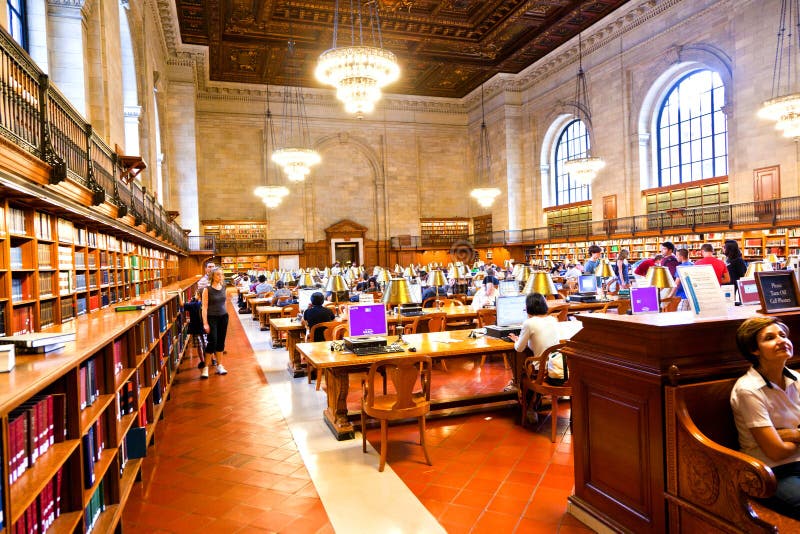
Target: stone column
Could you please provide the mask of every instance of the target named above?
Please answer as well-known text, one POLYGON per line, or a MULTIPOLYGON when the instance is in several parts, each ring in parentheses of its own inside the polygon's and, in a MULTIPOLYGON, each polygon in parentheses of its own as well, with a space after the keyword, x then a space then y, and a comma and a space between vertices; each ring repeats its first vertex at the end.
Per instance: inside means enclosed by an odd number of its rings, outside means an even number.
POLYGON ((524 136, 522 130, 522 123, 519 106, 505 105, 505 146, 506 184, 508 204, 507 210, 508 218, 507 225, 502 226, 498 220, 496 228, 506 228, 510 230, 517 230, 525 228, 525 208, 530 206, 532 201, 531 193, 526 186, 523 177, 523 167, 522 140, 524 136))
MULTIPOLYGON (((166 147, 168 175, 172 181, 169 188, 169 202, 164 202, 167 207, 180 212, 180 222, 181 226, 192 230, 192 235, 200 235, 197 171, 197 154, 195 88, 193 83, 170 81, 166 94, 166 111, 163 123, 164 140, 166 147)), ((158 165, 158 161, 152 161, 153 166, 158 165)))
POLYGON ((124 146, 126 155, 141 155, 140 148, 140 120, 142 108, 138 106, 124 106, 124 131, 125 137, 124 146))
POLYGON ((84 0, 47 0, 47 23, 48 39, 50 46, 48 60, 50 77, 52 81, 70 102, 83 116, 87 117, 86 78, 84 63, 84 53, 83 38, 84 34, 82 8, 84 0))

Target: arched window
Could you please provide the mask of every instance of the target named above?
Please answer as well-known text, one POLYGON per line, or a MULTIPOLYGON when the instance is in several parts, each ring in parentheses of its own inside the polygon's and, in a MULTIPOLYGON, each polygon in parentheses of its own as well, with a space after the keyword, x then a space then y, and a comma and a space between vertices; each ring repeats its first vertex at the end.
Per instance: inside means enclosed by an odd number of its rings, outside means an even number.
POLYGON ((14 39, 21 46, 28 51, 28 33, 26 17, 26 9, 25 0, 7 0, 8 22, 9 31, 14 39))
POLYGON ((712 70, 695 70, 679 79, 667 93, 659 109, 656 124, 656 147, 658 186, 667 186, 727 175, 727 121, 722 109, 725 103, 724 85, 719 75, 712 70))
POLYGON ((554 205, 563 205, 591 199, 589 186, 581 184, 571 178, 564 168, 564 163, 568 160, 587 156, 590 142, 588 132, 584 122, 579 119, 574 119, 564 127, 557 140, 554 153, 553 169, 555 200, 554 205))

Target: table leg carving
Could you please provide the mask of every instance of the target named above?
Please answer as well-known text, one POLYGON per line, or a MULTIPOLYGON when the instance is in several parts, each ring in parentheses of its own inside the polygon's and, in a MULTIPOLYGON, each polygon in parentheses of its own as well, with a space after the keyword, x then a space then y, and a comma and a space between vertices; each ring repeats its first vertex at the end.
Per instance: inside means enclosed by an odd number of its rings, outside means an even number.
POLYGON ((349 373, 345 370, 325 369, 326 377, 328 406, 324 413, 325 421, 338 440, 354 439, 354 428, 348 417, 347 404, 346 404, 349 387, 349 373))

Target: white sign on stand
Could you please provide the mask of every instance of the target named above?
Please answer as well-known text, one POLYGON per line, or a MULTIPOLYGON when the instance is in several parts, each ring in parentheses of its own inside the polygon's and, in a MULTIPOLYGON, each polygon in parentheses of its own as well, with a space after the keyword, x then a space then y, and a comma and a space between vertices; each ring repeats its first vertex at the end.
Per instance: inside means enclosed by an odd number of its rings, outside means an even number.
POLYGON ((728 305, 722 291, 716 273, 711 265, 696 265, 694 266, 678 266, 677 268, 682 286, 693 311, 699 316, 722 316, 727 315, 728 305))

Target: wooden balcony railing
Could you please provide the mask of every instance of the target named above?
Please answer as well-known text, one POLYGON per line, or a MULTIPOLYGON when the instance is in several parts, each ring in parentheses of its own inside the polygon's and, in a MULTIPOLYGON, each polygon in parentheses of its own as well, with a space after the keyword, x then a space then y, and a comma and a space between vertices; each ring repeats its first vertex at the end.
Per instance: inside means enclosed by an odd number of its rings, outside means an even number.
POLYGON ((57 184, 69 179, 91 191, 93 206, 108 202, 118 207, 117 214, 122 217, 130 213, 139 224, 143 224, 165 241, 186 251, 188 242, 180 226, 169 218, 163 208, 147 190, 134 182, 129 185, 120 179, 121 168, 117 155, 92 129, 38 67, 5 30, 0 29, 0 135, 47 164, 51 166, 50 184, 57 184))

